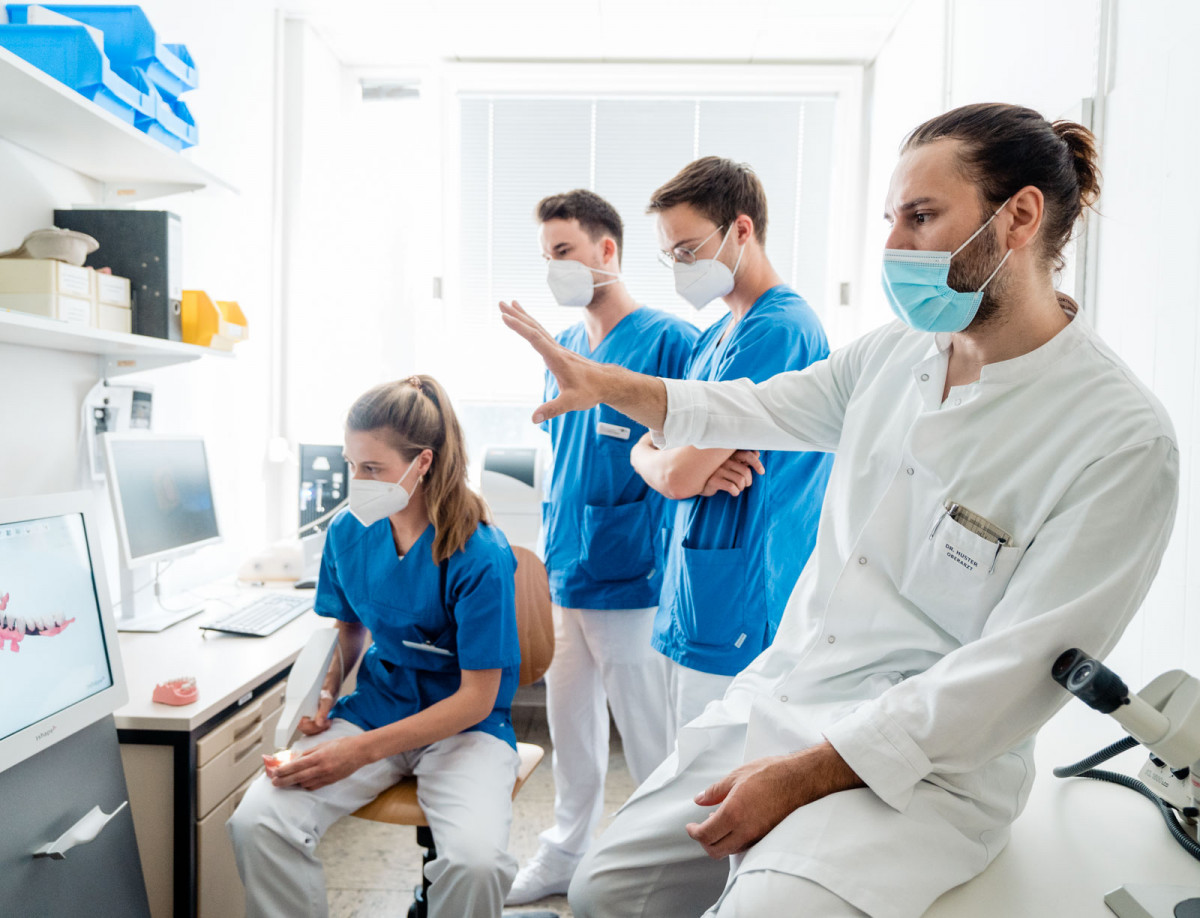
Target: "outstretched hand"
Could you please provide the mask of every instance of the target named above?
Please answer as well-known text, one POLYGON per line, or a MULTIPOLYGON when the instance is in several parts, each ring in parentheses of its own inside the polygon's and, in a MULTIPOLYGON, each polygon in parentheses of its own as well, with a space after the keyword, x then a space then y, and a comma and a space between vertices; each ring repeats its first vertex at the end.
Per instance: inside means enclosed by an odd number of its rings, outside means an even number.
POLYGON ((689 823, 685 828, 689 836, 701 844, 710 857, 718 859, 744 851, 764 837, 795 810, 833 792, 864 785, 831 745, 826 742, 797 753, 761 758, 746 763, 696 796, 694 801, 701 806, 718 806, 702 823, 689 823))
POLYGON ((517 301, 511 303, 499 302, 503 322, 532 345, 558 383, 559 395, 554 399, 542 405, 534 412, 533 421, 539 423, 570 411, 586 410, 600 403, 597 374, 598 365, 559 344, 548 331, 522 308, 517 301))

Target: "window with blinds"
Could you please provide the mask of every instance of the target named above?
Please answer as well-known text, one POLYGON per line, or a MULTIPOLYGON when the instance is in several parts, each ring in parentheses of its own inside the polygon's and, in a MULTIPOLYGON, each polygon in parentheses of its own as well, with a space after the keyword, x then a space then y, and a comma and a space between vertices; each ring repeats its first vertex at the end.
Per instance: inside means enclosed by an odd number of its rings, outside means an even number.
POLYGON ((581 319, 581 311, 557 306, 548 289, 533 210, 542 196, 578 188, 590 189, 610 201, 624 219, 623 279, 635 300, 705 327, 725 313, 719 300, 698 312, 674 292, 672 273, 659 262, 654 218, 644 213, 652 192, 694 158, 719 155, 750 164, 764 184, 768 200, 767 252, 777 270, 821 315, 828 306, 830 176, 833 165, 835 96, 776 96, 753 98, 520 97, 460 94, 460 233, 458 296, 453 347, 461 398, 515 401, 536 401, 541 391, 541 362, 534 352, 498 323, 495 302, 516 299, 554 334, 581 319))

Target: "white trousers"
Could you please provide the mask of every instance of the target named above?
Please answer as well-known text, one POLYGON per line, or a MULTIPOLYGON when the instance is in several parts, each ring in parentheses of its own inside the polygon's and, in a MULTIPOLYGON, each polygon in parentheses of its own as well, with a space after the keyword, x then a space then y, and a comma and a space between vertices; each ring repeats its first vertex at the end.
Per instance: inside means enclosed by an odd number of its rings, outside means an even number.
POLYGON ((788 915, 800 918, 866 918, 866 913, 851 905, 822 886, 808 879, 770 870, 740 872, 733 877, 730 887, 720 904, 705 914, 705 918, 761 918, 773 915, 788 915))
MULTIPOLYGON (((516 860, 506 851, 511 820, 511 795, 518 765, 518 755, 505 741, 474 730, 362 767, 348 777, 314 791, 274 787, 264 775, 253 783, 227 825, 246 892, 248 918, 324 918, 328 913, 324 873, 314 851, 321 837, 335 821, 365 804, 406 774, 418 777, 417 796, 436 841, 438 857, 427 866, 430 918, 497 918, 516 872, 516 860)), ((327 732, 298 740, 292 748, 303 749, 332 739, 362 733, 360 727, 336 718, 327 732)))
POLYGON ((553 746, 552 766, 555 785, 555 825, 540 835, 542 841, 572 856, 585 852, 601 816, 609 750, 609 707, 622 740, 625 758, 635 782, 640 783, 668 756, 675 734, 668 726, 668 708, 661 656, 650 647, 655 609, 609 610, 565 609, 554 605, 555 655, 545 678, 547 689, 547 718, 553 746))
POLYGON ((679 729, 700 715, 711 701, 722 699, 734 677, 712 674, 688 668, 667 657, 659 655, 663 661, 662 670, 668 706, 668 729, 672 745, 679 729))
POLYGON ((702 821, 712 810, 695 805, 692 797, 739 766, 745 739, 745 726, 735 725, 711 729, 708 747, 713 753, 700 756, 679 773, 673 754, 625 805, 576 870, 568 895, 575 918, 756 918, 783 914, 800 918, 860 918, 865 914, 813 881, 770 870, 738 870, 738 859, 712 860, 686 832, 685 825, 702 821))

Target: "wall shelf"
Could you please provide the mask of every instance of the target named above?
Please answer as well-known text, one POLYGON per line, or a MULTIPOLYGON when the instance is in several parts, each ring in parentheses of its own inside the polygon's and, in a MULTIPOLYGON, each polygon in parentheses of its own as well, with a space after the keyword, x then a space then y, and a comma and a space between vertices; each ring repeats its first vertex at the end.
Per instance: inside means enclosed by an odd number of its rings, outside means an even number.
POLYGON ((103 183, 103 204, 138 201, 213 186, 237 190, 179 153, 170 150, 1 46, 0 49, 0 137, 103 183))
POLYGON ((20 312, 0 309, 0 343, 59 351, 99 355, 104 364, 104 377, 110 377, 193 361, 207 354, 231 358, 233 353, 185 343, 103 330, 20 312))

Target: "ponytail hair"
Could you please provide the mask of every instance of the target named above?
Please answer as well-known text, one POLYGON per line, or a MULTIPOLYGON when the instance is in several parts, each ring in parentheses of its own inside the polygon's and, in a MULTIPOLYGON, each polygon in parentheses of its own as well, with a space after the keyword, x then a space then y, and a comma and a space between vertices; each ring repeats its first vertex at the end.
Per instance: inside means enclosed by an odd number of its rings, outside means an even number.
POLYGON ((434 529, 433 560, 439 564, 464 547, 481 522, 491 522, 487 504, 467 484, 468 465, 464 439, 459 423, 444 389, 429 375, 415 375, 403 380, 378 385, 359 397, 347 413, 346 425, 349 430, 382 434, 406 460, 411 462, 426 448, 433 452, 433 462, 424 476, 425 502, 434 529))
POLYGON ((1100 172, 1098 166, 1098 155, 1094 134, 1085 127, 1077 123, 1065 120, 1059 120, 1051 123, 1051 128, 1068 149, 1076 176, 1079 189, 1081 210, 1094 210, 1100 193, 1100 172))
POLYGON ((1041 230, 1041 256, 1044 263, 1061 270, 1064 265, 1062 254, 1075 226, 1086 210, 1095 210, 1100 192, 1100 174, 1094 134, 1083 125, 1062 119, 1051 124, 1033 109, 998 103, 980 103, 953 109, 920 125, 903 141, 902 152, 942 139, 961 141, 960 164, 967 178, 977 185, 988 214, 1026 185, 1037 187, 1043 194, 1045 208, 1041 230))

